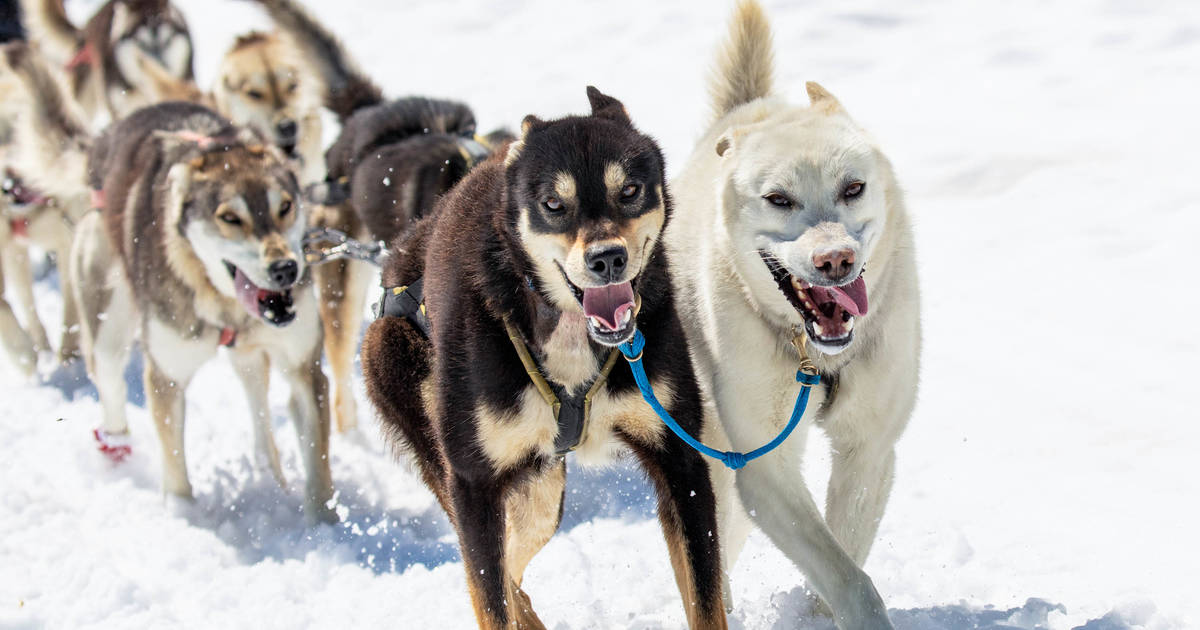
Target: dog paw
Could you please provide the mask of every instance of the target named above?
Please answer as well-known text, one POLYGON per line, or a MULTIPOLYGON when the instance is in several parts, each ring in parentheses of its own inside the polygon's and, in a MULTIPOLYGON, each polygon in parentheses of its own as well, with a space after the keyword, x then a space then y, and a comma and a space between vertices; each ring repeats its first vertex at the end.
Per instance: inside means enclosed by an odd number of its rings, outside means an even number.
POLYGON ((132 446, 128 432, 122 433, 109 433, 101 429, 94 429, 93 435, 98 444, 99 451, 105 456, 109 458, 114 464, 119 464, 132 454, 132 446))

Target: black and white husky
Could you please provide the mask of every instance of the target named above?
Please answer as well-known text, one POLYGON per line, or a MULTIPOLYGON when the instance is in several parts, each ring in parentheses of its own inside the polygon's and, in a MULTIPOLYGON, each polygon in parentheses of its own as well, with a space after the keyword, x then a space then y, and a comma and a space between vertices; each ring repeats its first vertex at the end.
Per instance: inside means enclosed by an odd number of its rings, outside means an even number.
POLYGON ((814 391, 806 418, 824 430, 832 441, 833 463, 824 520, 800 475, 805 431, 798 431, 777 450, 733 474, 723 473, 714 479, 723 510, 723 556, 730 566, 736 559, 749 527, 743 507, 774 543, 802 570, 841 628, 890 628, 884 604, 862 567, 877 531, 892 484, 895 443, 909 420, 916 396, 920 333, 913 239, 901 195, 887 158, 830 93, 815 83, 808 83, 809 107, 791 105, 772 95, 771 33, 760 6, 751 0, 739 5, 712 87, 716 117, 673 185, 679 208, 666 236, 679 308, 698 370, 716 402, 725 437, 712 430, 710 439, 744 452, 770 441, 788 418, 798 391, 796 343, 803 345, 825 383, 814 391))

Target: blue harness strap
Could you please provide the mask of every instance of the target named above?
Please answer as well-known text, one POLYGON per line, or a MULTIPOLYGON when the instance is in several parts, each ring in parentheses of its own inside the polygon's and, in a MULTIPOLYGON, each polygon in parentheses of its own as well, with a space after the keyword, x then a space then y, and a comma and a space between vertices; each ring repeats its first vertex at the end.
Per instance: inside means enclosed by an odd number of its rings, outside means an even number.
POLYGON ((639 329, 631 340, 618 347, 630 366, 635 380, 645 401, 649 404, 672 432, 694 449, 705 455, 720 460, 724 465, 733 470, 741 469, 750 461, 768 453, 783 443, 797 427, 806 409, 811 388, 820 383, 820 376, 816 374, 808 374, 801 370, 797 370, 796 379, 802 386, 788 423, 779 435, 766 444, 749 452, 719 451, 704 444, 686 432, 661 405, 654 394, 642 363, 642 356, 646 340, 639 329))

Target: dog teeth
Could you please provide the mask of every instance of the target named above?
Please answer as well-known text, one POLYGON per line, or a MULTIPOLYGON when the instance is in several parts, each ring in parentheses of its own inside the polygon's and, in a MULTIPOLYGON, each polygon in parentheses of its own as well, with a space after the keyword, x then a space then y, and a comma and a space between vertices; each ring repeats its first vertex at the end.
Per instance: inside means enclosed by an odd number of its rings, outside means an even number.
POLYGON ((598 329, 604 329, 608 327, 604 325, 604 321, 595 316, 589 316, 589 319, 594 327, 598 329))
POLYGON ((844 325, 847 333, 853 329, 854 321, 852 317, 851 319, 847 320, 844 325))
POLYGON ((814 322, 813 327, 815 335, 822 336, 823 334, 823 327, 818 323, 814 322))
POLYGON ((620 323, 623 326, 627 324, 631 321, 632 315, 632 308, 624 312, 622 319, 620 323))

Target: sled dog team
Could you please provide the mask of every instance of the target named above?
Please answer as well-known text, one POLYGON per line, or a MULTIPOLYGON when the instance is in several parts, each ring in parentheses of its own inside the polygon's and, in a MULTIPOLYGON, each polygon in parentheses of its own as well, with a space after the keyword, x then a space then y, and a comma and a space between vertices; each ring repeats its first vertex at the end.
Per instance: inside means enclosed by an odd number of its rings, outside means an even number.
POLYGON ((823 611, 841 628, 890 628, 885 605, 863 569, 892 486, 895 446, 915 403, 920 342, 919 305, 912 232, 889 160, 834 96, 816 83, 807 83, 808 105, 793 105, 775 94, 771 28, 756 0, 738 3, 710 83, 714 116, 680 173, 668 183, 662 151, 618 99, 588 86, 589 113, 554 119, 526 116, 517 133, 480 134, 468 105, 436 99, 386 97, 329 32, 293 0, 259 0, 278 31, 245 35, 227 52, 211 91, 195 85, 192 42, 184 16, 166 0, 110 0, 81 28, 68 19, 61 0, 22 0, 28 27, 38 45, 6 43, 0 56, 0 156, 6 179, 0 207, 3 276, 15 286, 25 327, 0 298, 0 340, 17 366, 30 375, 51 348, 33 307, 27 245, 56 254, 65 311, 59 361, 83 357, 104 411, 94 435, 103 453, 118 461, 130 454, 123 373, 134 339, 142 344, 147 405, 161 442, 164 492, 191 498, 183 437, 187 385, 198 368, 224 348, 247 393, 259 463, 284 483, 266 399, 271 368, 287 382, 306 475, 305 510, 309 519, 333 521, 329 433, 356 425, 351 373, 374 261, 382 266, 382 293, 360 349, 366 389, 388 439, 411 458, 457 531, 471 600, 480 628, 544 628, 521 581, 526 568, 560 523, 568 452, 587 465, 631 452, 658 492, 658 514, 690 628, 723 628, 733 606, 728 576, 753 524, 802 570, 823 611), (824 511, 816 505, 800 472, 807 426, 816 425, 831 439, 832 468, 824 511), (334 144, 321 153, 320 108, 332 110, 341 126, 334 144))

